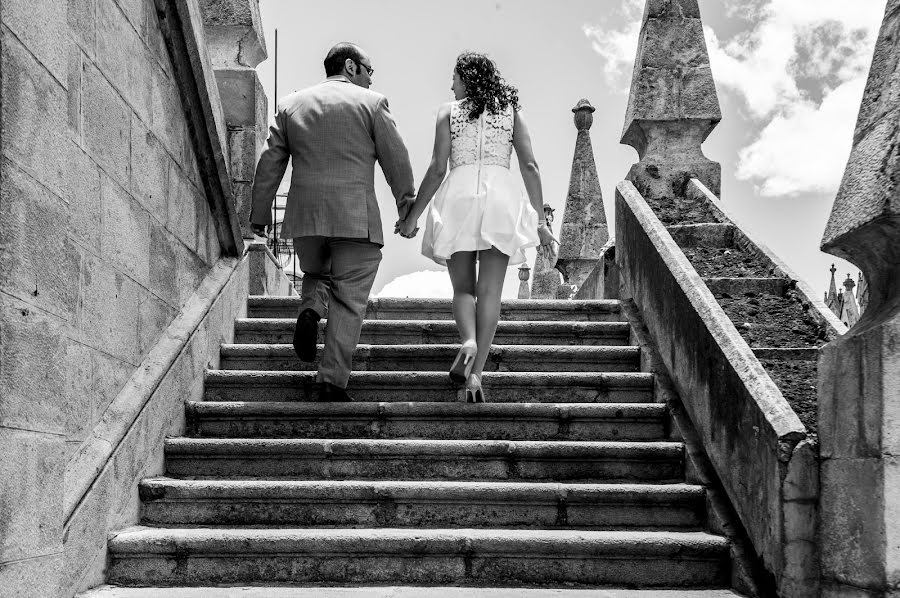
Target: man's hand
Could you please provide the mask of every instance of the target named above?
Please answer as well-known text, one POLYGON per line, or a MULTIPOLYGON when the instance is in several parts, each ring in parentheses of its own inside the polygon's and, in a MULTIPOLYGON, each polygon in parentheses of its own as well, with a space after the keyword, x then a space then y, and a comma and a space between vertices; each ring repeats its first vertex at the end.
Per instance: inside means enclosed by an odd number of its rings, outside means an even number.
POLYGON ((254 235, 262 237, 267 237, 266 225, 262 225, 253 223, 251 223, 251 229, 254 235))
POLYGON ((398 204, 398 214, 401 221, 406 219, 413 206, 415 202, 415 197, 407 197, 398 204))

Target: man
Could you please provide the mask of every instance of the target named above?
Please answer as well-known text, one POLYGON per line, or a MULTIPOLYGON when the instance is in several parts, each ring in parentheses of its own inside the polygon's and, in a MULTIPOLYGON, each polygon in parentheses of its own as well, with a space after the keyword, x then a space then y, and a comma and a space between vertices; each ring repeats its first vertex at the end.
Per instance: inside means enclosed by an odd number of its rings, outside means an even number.
POLYGON ((414 181, 408 154, 384 96, 369 90, 374 70, 367 54, 355 44, 341 43, 331 48, 324 62, 327 79, 318 85, 293 93, 280 101, 266 147, 259 160, 252 192, 251 226, 256 235, 265 235, 265 226, 272 223, 271 205, 290 158, 294 169, 281 232, 282 238, 292 238, 303 274, 301 310, 296 322, 293 345, 301 361, 315 361, 318 321, 327 314, 324 349, 317 375, 319 401, 352 401, 346 390, 351 368, 352 354, 358 342, 368 298, 380 262, 383 239, 381 218, 374 190, 374 165, 377 159, 395 198, 400 219, 404 219, 414 201, 414 181))

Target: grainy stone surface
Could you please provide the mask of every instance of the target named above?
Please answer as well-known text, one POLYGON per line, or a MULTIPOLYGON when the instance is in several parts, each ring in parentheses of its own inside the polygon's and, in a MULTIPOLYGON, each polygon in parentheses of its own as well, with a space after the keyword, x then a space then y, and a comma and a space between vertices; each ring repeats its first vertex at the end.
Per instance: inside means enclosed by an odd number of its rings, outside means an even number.
POLYGON ((88 152, 106 171, 120 185, 127 188, 129 184, 130 161, 131 111, 120 95, 110 84, 102 72, 86 61, 84 69, 83 88, 84 134, 85 146, 88 152))
POLYGON ((287 587, 270 586, 264 587, 149 588, 124 588, 113 586, 105 586, 82 594, 77 598, 421 598, 615 598, 735 598, 739 595, 729 590, 668 590, 588 589, 558 589, 442 587, 423 586, 409 587, 317 587, 313 586, 287 587))
POLYGON ((107 177, 101 176, 102 215, 101 255, 107 263, 115 264, 138 284, 146 287, 150 282, 150 213, 124 189, 107 177))

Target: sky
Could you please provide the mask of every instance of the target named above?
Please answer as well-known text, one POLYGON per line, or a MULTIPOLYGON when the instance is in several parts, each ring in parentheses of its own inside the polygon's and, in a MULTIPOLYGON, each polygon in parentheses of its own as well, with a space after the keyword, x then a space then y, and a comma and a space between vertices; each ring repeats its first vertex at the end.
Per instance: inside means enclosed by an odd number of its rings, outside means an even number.
MULTIPOLYGON (((273 112, 275 32, 278 28, 278 98, 324 79, 322 61, 330 46, 340 41, 355 41, 368 52, 375 70, 372 88, 387 96, 410 155, 418 185, 430 161, 437 107, 453 98, 450 86, 456 55, 465 50, 485 52, 495 60, 507 81, 517 87, 543 179, 544 200, 556 209, 556 232, 562 222, 576 135, 571 108, 584 97, 596 108, 590 136, 612 235, 614 188, 638 159, 635 149, 619 144, 645 0, 457 0, 451 3, 428 0, 345 0, 329 3, 300 0, 259 0, 269 57, 257 68, 273 112)), ((820 240, 851 149, 852 135, 886 0, 699 0, 723 120, 703 145, 705 156, 723 164, 722 203, 755 238, 768 246, 821 295, 828 288, 830 264, 838 265, 838 285, 848 273, 857 278, 857 267, 819 251, 820 240)), ((387 241, 373 291, 376 296, 450 297, 451 289, 446 270, 420 255, 421 236, 411 241, 392 234, 396 211, 389 188, 378 173, 376 187, 387 241)), ((515 297, 519 286, 517 268, 509 268, 503 297, 515 297)))

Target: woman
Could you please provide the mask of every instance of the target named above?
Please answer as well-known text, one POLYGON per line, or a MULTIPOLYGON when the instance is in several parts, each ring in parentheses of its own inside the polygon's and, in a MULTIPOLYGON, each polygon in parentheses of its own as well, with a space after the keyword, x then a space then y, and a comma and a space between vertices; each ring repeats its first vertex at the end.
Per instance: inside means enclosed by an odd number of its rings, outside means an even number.
POLYGON ((450 371, 451 380, 465 384, 467 402, 484 402, 481 376, 499 320, 502 290, 507 266, 525 262, 524 249, 539 245, 548 246, 554 239, 544 220, 541 178, 533 153, 527 127, 519 111, 518 91, 503 80, 494 62, 480 53, 463 53, 458 57, 453 74, 452 88, 456 101, 441 106, 438 113, 433 157, 419 189, 416 201, 406 219, 398 224, 400 234, 407 237, 415 235, 418 218, 434 198, 427 217, 422 254, 447 267, 453 288, 453 313, 463 343, 450 371), (516 152, 528 198, 509 170, 513 147, 516 152))

